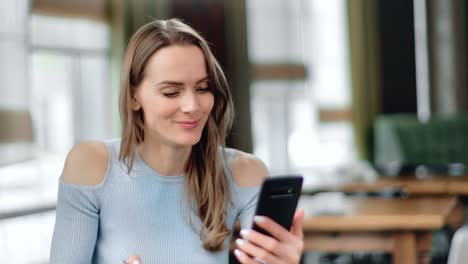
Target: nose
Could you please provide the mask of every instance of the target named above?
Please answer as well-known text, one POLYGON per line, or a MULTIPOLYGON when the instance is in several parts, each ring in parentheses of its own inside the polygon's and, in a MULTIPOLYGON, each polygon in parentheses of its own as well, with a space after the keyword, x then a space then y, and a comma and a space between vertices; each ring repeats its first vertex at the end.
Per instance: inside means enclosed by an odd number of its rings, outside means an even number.
POLYGON ((200 108, 200 101, 196 93, 194 92, 187 92, 182 96, 181 109, 182 112, 187 113, 192 113, 198 111, 200 108))

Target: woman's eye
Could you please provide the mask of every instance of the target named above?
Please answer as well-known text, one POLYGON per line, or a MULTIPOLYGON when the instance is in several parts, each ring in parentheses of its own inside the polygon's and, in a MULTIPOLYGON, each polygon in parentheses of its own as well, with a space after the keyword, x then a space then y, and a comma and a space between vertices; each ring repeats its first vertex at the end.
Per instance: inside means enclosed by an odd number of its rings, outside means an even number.
POLYGON ((163 93, 164 96, 170 98, 176 97, 178 94, 178 92, 171 92, 169 93, 163 93))
POLYGON ((201 93, 206 93, 211 91, 211 88, 210 87, 207 87, 203 88, 198 88, 197 91, 201 93))

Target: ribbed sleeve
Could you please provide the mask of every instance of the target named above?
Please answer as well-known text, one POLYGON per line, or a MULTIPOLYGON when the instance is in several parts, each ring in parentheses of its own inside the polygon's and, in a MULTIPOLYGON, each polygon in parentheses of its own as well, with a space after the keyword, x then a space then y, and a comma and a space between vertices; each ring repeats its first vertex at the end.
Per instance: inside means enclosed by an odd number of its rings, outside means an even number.
POLYGON ((89 188, 71 185, 61 181, 59 183, 58 200, 56 214, 56 219, 51 248, 50 263, 64 264, 62 263, 72 264, 91 263, 97 237, 99 220, 99 205, 94 188, 89 188))
POLYGON ((243 188, 238 188, 238 194, 240 207, 239 205, 240 212, 239 210, 238 218, 240 225, 242 229, 247 229, 251 228, 253 219, 255 212, 258 199, 259 191, 260 187, 247 187, 243 188))
POLYGON ((238 186, 233 179, 232 173, 229 168, 234 161, 236 154, 236 149, 226 148, 223 154, 223 163, 225 170, 226 176, 227 176, 231 186, 232 195, 232 199, 237 209, 237 220, 239 220, 241 228, 246 229, 251 228, 253 219, 255 212, 259 194, 260 186, 242 187, 238 186))

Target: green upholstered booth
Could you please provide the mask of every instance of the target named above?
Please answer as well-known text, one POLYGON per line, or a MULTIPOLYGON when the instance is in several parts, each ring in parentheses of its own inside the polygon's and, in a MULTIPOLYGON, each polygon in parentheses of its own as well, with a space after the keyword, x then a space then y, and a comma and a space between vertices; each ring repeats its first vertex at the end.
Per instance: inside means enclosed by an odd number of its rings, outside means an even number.
POLYGON ((451 164, 468 164, 468 115, 443 116, 435 117, 424 123, 418 121, 416 115, 404 114, 397 115, 383 115, 378 117, 374 123, 374 164, 379 168, 383 168, 387 174, 394 175, 398 174, 403 166, 411 166, 426 165, 429 167, 442 167, 451 164))

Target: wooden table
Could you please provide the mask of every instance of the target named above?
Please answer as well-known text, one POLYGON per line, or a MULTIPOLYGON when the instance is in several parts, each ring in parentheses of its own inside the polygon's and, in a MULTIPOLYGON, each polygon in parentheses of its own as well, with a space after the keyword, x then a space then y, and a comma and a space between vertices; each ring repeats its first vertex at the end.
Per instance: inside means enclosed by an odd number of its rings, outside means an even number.
POLYGON ((406 175, 408 176, 388 177, 380 177, 377 181, 368 183, 362 182, 350 183, 340 187, 339 190, 346 192, 369 192, 378 191, 387 188, 400 188, 410 195, 468 195, 468 176, 433 175, 421 177, 417 177, 414 175, 406 175))
MULTIPOLYGON (((463 208, 455 197, 441 198, 419 198, 393 199, 354 197, 347 197, 342 200, 342 214, 307 216, 303 223, 305 250, 328 252, 378 251, 392 252, 393 256, 393 262, 397 264, 402 263, 407 264, 423 262, 428 262, 429 258, 427 254, 431 248, 431 231, 441 228, 447 224, 461 225, 463 221, 463 208)), ((309 214, 307 204, 314 204, 314 196, 310 197, 301 197, 300 205, 304 207, 307 215, 309 214)), ((319 202, 326 204, 326 199, 319 202)))

